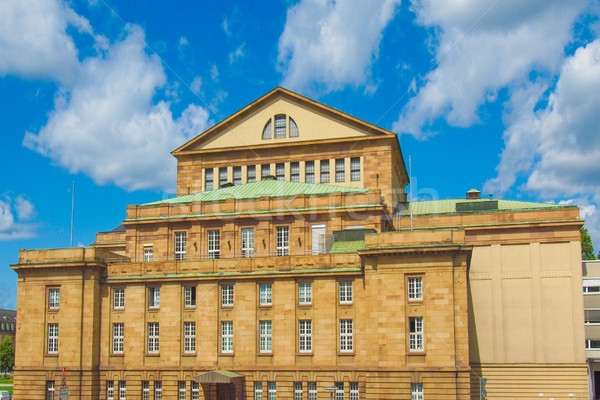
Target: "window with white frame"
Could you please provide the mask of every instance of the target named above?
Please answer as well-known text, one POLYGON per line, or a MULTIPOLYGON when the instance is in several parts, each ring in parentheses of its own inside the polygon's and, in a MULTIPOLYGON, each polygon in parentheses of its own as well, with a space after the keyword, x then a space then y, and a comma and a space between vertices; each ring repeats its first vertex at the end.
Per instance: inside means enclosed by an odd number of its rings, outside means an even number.
POLYGON ((350 396, 350 400, 359 400, 359 389, 358 382, 350 382, 349 385, 350 396))
POLYGON ((200 396, 199 395, 199 383, 194 381, 192 381, 191 384, 191 394, 192 392, 191 400, 199 400, 200 396))
POLYGON ((270 164, 262 164, 261 167, 261 180, 264 180, 271 175, 270 168, 270 164))
POLYGON ((280 181, 284 181, 285 179, 285 164, 283 163, 277 163, 276 166, 276 179, 280 181))
POLYGON ((361 166, 360 157, 352 157, 350 161, 350 174, 351 181, 360 181, 361 170, 361 166))
POLYGON ((312 320, 299 320, 299 352, 312 352, 312 320))
POLYGON ((305 182, 308 183, 315 183, 315 166, 314 161, 306 161, 305 164, 305 182))
POLYGON ((340 352, 353 352, 353 319, 340 319, 340 352))
POLYGON ((150 400, 150 385, 149 381, 142 381, 142 400, 150 400))
POLYGON ((424 400, 424 396, 423 387, 422 383, 412 383, 411 386, 411 400, 424 400))
POLYGON ((51 323, 49 324, 48 325, 48 345, 47 352, 50 354, 54 354, 58 353, 58 324, 56 323, 51 323))
POLYGON ((186 259, 187 247, 187 232, 175 232, 175 260, 184 260, 186 259))
POLYGON ((233 321, 221 321, 221 353, 233 353, 233 321))
POLYGON ((259 351, 262 353, 270 353, 272 350, 272 321, 259 321, 259 351))
POLYGON ((584 293, 599 293, 600 291, 600 286, 584 286, 584 293))
POLYGON ((275 116, 275 122, 274 137, 277 138, 285 138, 286 136, 286 115, 281 114, 275 116))
POLYGON ((184 306, 187 307, 195 307, 196 305, 196 286, 185 286, 184 289, 184 306))
POLYGON ((155 322, 150 322, 152 323, 148 323, 148 353, 159 353, 159 323, 155 322))
POLYGON ((184 322, 184 353, 191 353, 195 352, 196 336, 196 326, 195 322, 184 322))
POLYGON ((271 135, 272 127, 271 119, 269 119, 265 125, 264 129, 263 130, 262 139, 271 139, 271 135))
POLYGON ((276 400, 276 382, 268 382, 268 400, 276 400))
POLYGON ((244 228, 241 231, 242 258, 249 258, 254 256, 254 228, 244 228))
POLYGON ((248 165, 250 166, 247 166, 247 177, 246 182, 248 183, 255 182, 256 180, 256 166, 252 165, 248 165))
POLYGON ((299 136, 299 132, 298 127, 294 120, 290 117, 289 118, 289 137, 297 137, 299 136))
POLYGON ((126 400, 126 381, 119 381, 119 400, 126 400))
POLYGON ((344 400, 344 383, 342 382, 335 382, 335 389, 336 387, 335 394, 335 400, 344 400))
POLYGON ((234 185, 238 185, 242 184, 242 173, 241 166, 235 166, 237 167, 233 167, 233 183, 234 185))
POLYGON ((223 307, 232 307, 234 304, 234 289, 233 285, 223 284, 225 285, 221 285, 221 303, 223 307))
POLYGON ((312 284, 310 283, 302 282, 298 284, 299 294, 299 304, 302 305, 310 305, 312 301, 312 284))
POLYGON ((261 400, 263 399, 263 395, 262 382, 255 382, 254 385, 254 399, 257 400, 261 400))
POLYGON ((162 400, 162 381, 154 381, 154 400, 162 400))
POLYGON ((409 301, 419 301, 423 299, 422 286, 422 277, 408 277, 408 297, 409 301))
POLYGON ((186 382, 184 381, 179 381, 178 384, 178 400, 186 400, 186 382))
POLYGON ((143 261, 146 262, 152 262, 153 260, 153 246, 144 246, 143 249, 143 261))
POLYGON ((205 169, 205 191, 209 191, 213 190, 214 186, 214 182, 213 180, 214 176, 213 169, 211 168, 209 169, 205 169))
POLYGON ((303 397, 302 382, 294 382, 294 400, 303 400, 303 397))
POLYGON ((124 308, 125 298, 125 289, 123 288, 115 288, 113 291, 113 305, 114 309, 122 309, 124 308))
POLYGON ((423 317, 409 317, 409 351, 423 351, 423 317))
POLYGON ((219 169, 219 188, 221 188, 227 183, 228 175, 227 167, 222 167, 220 168, 219 169))
POLYGON ((600 340, 587 339, 585 342, 586 344, 585 348, 589 350, 596 349, 600 349, 600 340))
POLYGON ((285 256, 289 255, 289 226, 280 226, 276 228, 276 256, 285 256))
POLYGON ((113 338, 112 349, 113 353, 123 353, 124 341, 124 323, 113 323, 113 338))
POLYGON ((299 162, 291 162, 290 165, 290 181, 293 182, 300 182, 300 169, 299 162))
POLYGON ((317 400, 317 387, 316 382, 308 382, 308 400, 317 400))
POLYGON ((340 304, 351 304, 353 301, 352 285, 352 281, 340 281, 339 284, 339 300, 340 304))
POLYGON ((329 171, 330 171, 329 166, 329 160, 321 160, 320 163, 320 183, 328 183, 330 182, 329 171))
POLYGON ((260 288, 259 291, 260 295, 260 299, 259 304, 262 306, 268 305, 272 305, 272 285, 270 284, 260 284, 260 288))
POLYGON ((46 400, 54 400, 55 396, 55 382, 53 381, 46 381, 46 400))
POLYGON ((208 259, 220 259, 220 230, 207 230, 208 246, 208 259))
POLYGON ((113 400, 114 398, 114 381, 106 381, 106 394, 107 400, 113 400))
POLYGON ((58 288, 49 288, 48 291, 48 308, 52 310, 55 310, 59 308, 60 298, 60 289, 58 288))
POLYGON ((335 181, 338 182, 345 182, 345 159, 341 158, 343 159, 336 159, 335 162, 335 181))
POLYGON ((148 290, 148 307, 151 308, 159 308, 160 306, 160 287, 149 287, 148 290))

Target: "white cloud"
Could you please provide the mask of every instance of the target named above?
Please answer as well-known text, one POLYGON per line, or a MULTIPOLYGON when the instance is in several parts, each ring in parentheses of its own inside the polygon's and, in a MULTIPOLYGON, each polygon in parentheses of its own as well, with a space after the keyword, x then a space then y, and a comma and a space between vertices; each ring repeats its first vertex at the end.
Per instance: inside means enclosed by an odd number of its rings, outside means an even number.
POLYGON ((35 216, 35 209, 32 203, 23 196, 18 196, 15 200, 9 194, 4 194, 0 199, 0 241, 7 240, 30 238, 35 236, 35 224, 26 222, 35 216))
POLYGON ((504 1, 490 0, 457 0, 441 2, 432 0, 413 0, 413 7, 419 24, 434 29, 435 57, 437 66, 426 78, 424 83, 403 110, 399 120, 392 126, 395 131, 420 136, 428 134, 429 125, 443 117, 451 126, 466 127, 478 122, 477 111, 482 104, 495 100, 497 91, 502 88, 520 86, 529 80, 531 70, 553 73, 560 67, 564 54, 564 48, 571 38, 572 25, 577 15, 587 6, 584 0, 563 1, 559 0, 504 1))
POLYGON ((303 0, 288 9, 286 25, 279 41, 279 52, 278 57, 279 67, 284 76, 283 85, 296 90, 310 85, 326 91, 337 90, 348 84, 357 86, 366 84, 370 76, 370 67, 377 57, 383 30, 393 18, 400 0, 343 0, 339 1, 325 0, 303 0))
POLYGON ((245 43, 243 43, 235 50, 229 53, 229 63, 232 64, 238 61, 239 59, 244 57, 244 51, 245 43))

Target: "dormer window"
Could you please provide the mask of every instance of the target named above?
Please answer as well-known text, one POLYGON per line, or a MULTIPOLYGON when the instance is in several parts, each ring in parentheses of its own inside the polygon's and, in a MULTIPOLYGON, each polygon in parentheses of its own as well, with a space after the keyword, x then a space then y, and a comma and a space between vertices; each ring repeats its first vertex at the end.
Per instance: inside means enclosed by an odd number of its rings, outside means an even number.
POLYGON ((299 137, 299 130, 297 125, 294 120, 290 117, 284 114, 278 114, 271 118, 266 122, 263 130, 262 137, 263 140, 274 138, 299 137))

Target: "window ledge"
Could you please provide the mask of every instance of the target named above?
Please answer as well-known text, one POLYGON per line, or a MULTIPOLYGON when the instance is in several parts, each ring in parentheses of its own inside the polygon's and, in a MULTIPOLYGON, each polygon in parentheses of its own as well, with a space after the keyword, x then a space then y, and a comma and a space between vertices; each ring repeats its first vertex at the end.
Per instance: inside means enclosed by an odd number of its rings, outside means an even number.
POLYGON ((160 353, 158 352, 154 353, 150 353, 148 352, 144 355, 147 357, 159 357, 160 355, 160 353))
POLYGON ((182 355, 182 357, 196 357, 196 352, 184 352, 180 355, 182 355))
POLYGON ((59 354, 57 353, 46 353, 45 356, 48 357, 58 357, 59 354))
POLYGON ((120 353, 110 353, 110 356, 113 357, 122 357, 120 358, 124 357, 124 353, 122 352, 120 353))
POLYGON ((257 356, 260 357, 273 357, 273 352, 261 352, 257 353, 257 356))
POLYGON ((340 356, 354 356, 355 354, 355 352, 353 351, 347 351, 341 352, 343 351, 338 351, 337 355, 340 356))
POLYGON ((296 356, 300 356, 311 357, 315 354, 311 351, 307 351, 305 352, 296 352, 296 356))
POLYGON ((226 352, 220 352, 219 355, 219 357, 234 357, 235 353, 233 352, 228 353, 226 352))

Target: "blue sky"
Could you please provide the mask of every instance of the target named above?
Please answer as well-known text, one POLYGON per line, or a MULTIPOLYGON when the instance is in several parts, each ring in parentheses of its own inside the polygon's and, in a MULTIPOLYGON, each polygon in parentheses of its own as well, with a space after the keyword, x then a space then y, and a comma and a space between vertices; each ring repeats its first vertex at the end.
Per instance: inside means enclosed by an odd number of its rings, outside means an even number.
POLYGON ((8 266, 18 260, 18 249, 69 247, 72 185, 75 180, 74 246, 90 245, 98 231, 112 230, 125 216, 125 205, 157 200, 175 193, 175 161, 170 151, 279 85, 398 133, 405 158, 412 157, 414 197, 420 198, 461 198, 469 188, 479 188, 485 196, 579 204, 598 249, 600 245, 600 70, 599 7, 597 1, 528 0, 314 0, 242 2, 103 0, 4 0, 0 2, 0 118, 2 166, 0 176, 0 308, 16 307, 16 275, 8 266))

